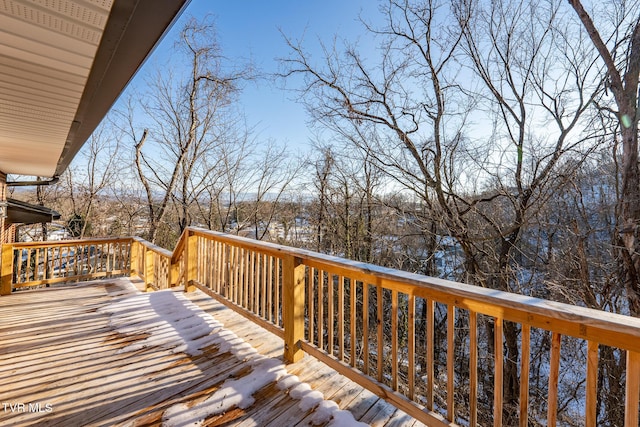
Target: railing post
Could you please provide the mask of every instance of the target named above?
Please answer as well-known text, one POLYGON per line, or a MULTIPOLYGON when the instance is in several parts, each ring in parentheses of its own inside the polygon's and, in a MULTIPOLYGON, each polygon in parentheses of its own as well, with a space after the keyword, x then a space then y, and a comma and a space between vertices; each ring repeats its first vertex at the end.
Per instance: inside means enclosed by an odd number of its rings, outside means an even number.
POLYGON ((1 247, 2 252, 1 257, 0 284, 0 295, 7 295, 11 294, 12 288, 13 264, 13 246, 10 244, 3 244, 1 247))
POLYGON ((154 256, 154 252, 145 247, 145 291, 150 293, 153 289, 151 285, 155 280, 155 267, 154 262, 155 258, 154 256))
POLYGON ((139 251, 140 243, 134 239, 132 239, 130 250, 130 275, 140 275, 139 256, 139 251))
POLYGON ((631 351, 627 351, 626 364, 626 376, 625 411, 625 427, 633 427, 638 426, 640 422, 638 412, 640 397, 640 353, 631 351))
POLYGON ((192 235, 190 231, 187 237, 186 254, 186 264, 185 281, 184 292, 192 292, 196 290, 196 287, 192 283, 197 279, 198 265, 197 246, 198 236, 192 235))
POLYGON ((179 261, 177 262, 173 262, 170 258, 169 263, 169 273, 168 271, 169 277, 168 284, 170 288, 178 286, 177 280, 178 280, 180 273, 180 265, 179 261))
POLYGON ((283 280, 282 284, 283 300, 282 310, 284 331, 284 359, 286 363, 295 363, 303 357, 303 352, 300 347, 300 341, 304 339, 304 297, 305 275, 305 268, 300 258, 290 255, 286 255, 283 259, 283 280))

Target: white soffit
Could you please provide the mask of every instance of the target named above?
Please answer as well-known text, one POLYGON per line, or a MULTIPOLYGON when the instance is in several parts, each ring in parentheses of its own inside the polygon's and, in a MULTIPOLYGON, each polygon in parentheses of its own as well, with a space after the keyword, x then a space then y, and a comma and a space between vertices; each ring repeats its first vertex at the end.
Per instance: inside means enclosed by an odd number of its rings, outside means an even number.
POLYGON ((53 176, 81 98, 99 44, 114 0, 0 0, 0 172, 39 176, 53 176))

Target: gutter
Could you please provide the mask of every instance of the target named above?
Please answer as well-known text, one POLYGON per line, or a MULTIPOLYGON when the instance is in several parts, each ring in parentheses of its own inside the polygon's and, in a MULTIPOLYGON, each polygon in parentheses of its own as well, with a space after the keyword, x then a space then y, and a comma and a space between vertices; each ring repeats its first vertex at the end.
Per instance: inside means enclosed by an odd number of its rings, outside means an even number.
POLYGON ((11 187, 34 186, 46 186, 57 183, 59 180, 59 176, 55 176, 49 180, 22 181, 18 181, 6 182, 6 186, 11 187))

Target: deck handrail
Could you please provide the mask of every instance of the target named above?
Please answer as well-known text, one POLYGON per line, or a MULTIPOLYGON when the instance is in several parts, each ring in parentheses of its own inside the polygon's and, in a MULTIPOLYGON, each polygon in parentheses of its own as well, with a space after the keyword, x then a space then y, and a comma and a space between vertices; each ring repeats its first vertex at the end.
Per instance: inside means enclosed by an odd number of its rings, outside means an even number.
POLYGON ((520 397, 518 412, 520 425, 526 426, 529 401, 529 370, 532 331, 538 329, 550 332, 547 425, 555 425, 557 420, 558 384, 562 336, 580 339, 586 347, 584 423, 588 426, 596 426, 598 350, 601 345, 626 350, 625 426, 637 426, 640 395, 640 319, 596 310, 429 277, 313 252, 197 228, 189 228, 184 238, 186 250, 199 255, 189 257, 187 281, 261 324, 265 324, 285 339, 285 360, 294 361, 305 351, 429 425, 455 425, 457 416, 454 398, 456 391, 455 351, 457 319, 465 316, 467 333, 469 408, 465 408, 465 424, 477 425, 478 393, 479 326, 481 319, 493 325, 493 412, 494 425, 502 425, 503 400, 504 322, 514 322, 521 328, 520 397), (434 313, 437 307, 446 308, 446 377, 442 401, 436 402, 434 371, 434 313), (425 384, 419 385, 415 366, 417 357, 416 337, 421 333, 425 336, 427 368, 425 384), (417 331, 417 302, 427 307, 426 331, 417 331), (401 310, 407 319, 407 343, 402 345, 397 337, 401 310), (400 370, 407 378, 405 385, 399 382, 400 370), (391 334, 387 332, 384 322, 390 322, 391 334), (377 354, 389 356, 390 364, 377 354), (390 306, 391 315, 385 314, 386 305, 390 306))
MULTIPOLYGON (((503 402, 504 328, 508 321, 520 327, 520 397, 517 412, 520 426, 526 426, 530 392, 529 375, 533 333, 549 333, 547 425, 555 425, 558 407, 558 386, 563 337, 569 337, 585 348, 584 367, 584 424, 595 427, 597 418, 598 366, 599 348, 607 346, 626 351, 625 425, 637 427, 640 396, 640 319, 622 315, 448 281, 280 245, 193 227, 185 229, 173 253, 138 238, 108 239, 54 243, 22 243, 3 246, 1 292, 7 293, 6 280, 16 278, 14 260, 16 251, 41 249, 56 245, 125 244, 128 249, 128 274, 136 274, 145 280, 147 290, 161 289, 182 284, 186 292, 198 288, 284 339, 286 362, 297 361, 305 351, 428 425, 455 425, 460 420, 469 425, 478 424, 479 362, 482 352, 492 371, 493 399, 491 411, 495 425, 502 425, 503 402), (466 394, 467 406, 456 405, 455 394, 466 394), (459 372, 460 359, 467 367, 459 372), (463 359, 455 352, 462 347, 463 359)), ((26 287, 43 280, 19 283, 26 287)))
POLYGON ((2 267, 0 271, 0 295, 10 294, 13 289, 82 280, 87 280, 118 275, 130 275, 130 247, 132 239, 128 237, 113 237, 109 238, 81 239, 39 242, 17 242, 2 245, 2 267))

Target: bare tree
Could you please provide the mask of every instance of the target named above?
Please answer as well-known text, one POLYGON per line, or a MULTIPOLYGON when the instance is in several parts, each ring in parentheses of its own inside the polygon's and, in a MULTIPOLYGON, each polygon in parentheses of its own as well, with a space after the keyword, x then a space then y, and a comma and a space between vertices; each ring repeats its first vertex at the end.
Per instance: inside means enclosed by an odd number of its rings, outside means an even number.
POLYGON ((638 236, 640 221, 640 171, 638 163, 638 121, 640 117, 638 110, 638 92, 640 69, 640 20, 637 1, 607 2, 606 7, 613 12, 606 15, 613 17, 614 21, 602 25, 609 25, 602 29, 608 33, 604 39, 590 15, 579 0, 568 0, 577 14, 606 68, 607 86, 613 94, 617 111, 613 112, 619 120, 618 135, 622 144, 622 185, 618 210, 618 231, 620 243, 625 282, 630 313, 635 316, 640 316, 640 240, 638 236))
POLYGON ((201 22, 191 19, 182 29, 172 62, 179 58, 184 58, 189 70, 183 74, 173 68, 158 70, 156 78, 150 82, 150 92, 141 104, 151 124, 138 137, 133 120, 129 119, 129 132, 135 143, 135 162, 138 174, 146 193, 149 222, 148 238, 155 243, 158 228, 162 223, 171 204, 176 208, 178 233, 191 223, 190 208, 199 196, 211 172, 202 160, 219 144, 220 138, 225 138, 229 118, 228 113, 241 82, 251 76, 251 68, 246 66, 234 70, 225 63, 220 48, 216 42, 215 27, 209 18, 201 22))
MULTIPOLYGON (((464 253, 464 274, 457 279, 504 291, 529 292, 518 278, 524 268, 522 233, 528 229, 531 216, 549 200, 552 187, 567 180, 568 158, 584 161, 592 148, 587 112, 602 92, 592 52, 582 39, 576 39, 561 25, 559 5, 554 2, 521 0, 516 2, 428 1, 388 0, 381 9, 387 21, 383 27, 365 26, 381 43, 377 61, 361 56, 355 46, 346 45, 344 52, 324 46, 323 64, 316 65, 300 43, 287 39, 292 55, 283 61, 286 76, 301 75, 306 83, 301 91, 315 121, 351 139, 391 181, 416 198, 434 225, 420 227, 426 239, 432 241, 443 235, 452 237, 464 253)), ((508 322, 505 326, 505 422, 512 423, 518 398, 518 329, 508 322)), ((485 322, 487 336, 493 335, 493 323, 485 322)), ((493 401, 491 387, 486 387, 486 401, 493 401)))
POLYGON ((281 202, 301 168, 302 163, 293 156, 288 156, 288 150, 286 146, 278 147, 272 142, 265 144, 264 149, 258 151, 253 158, 253 165, 249 179, 253 196, 251 214, 255 238, 262 240, 268 233, 278 214, 281 202))
POLYGON ((70 230, 75 237, 82 238, 95 233, 106 234, 100 230, 92 230, 90 225, 105 222, 105 218, 97 219, 96 215, 96 205, 102 198, 106 197, 107 190, 112 186, 121 168, 120 138, 116 129, 106 121, 94 131, 89 140, 83 147, 79 154, 78 158, 65 173, 65 179, 67 195, 71 203, 71 213, 68 219, 70 230))

